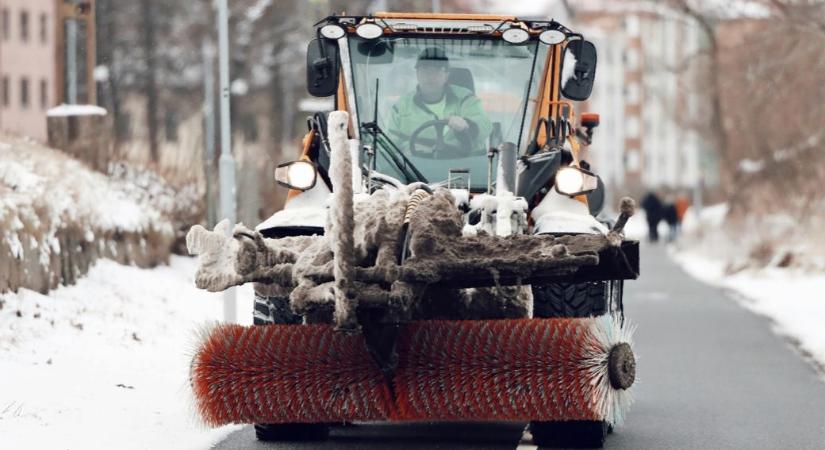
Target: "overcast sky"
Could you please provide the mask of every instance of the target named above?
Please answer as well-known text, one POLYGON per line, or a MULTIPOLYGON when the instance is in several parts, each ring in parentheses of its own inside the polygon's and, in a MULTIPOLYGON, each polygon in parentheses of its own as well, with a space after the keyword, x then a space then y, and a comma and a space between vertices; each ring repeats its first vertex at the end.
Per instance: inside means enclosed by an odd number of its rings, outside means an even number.
POLYGON ((549 4, 553 3, 558 0, 492 0, 494 10, 489 12, 495 13, 519 15, 523 16, 536 15, 542 15, 548 12, 549 8, 549 4))

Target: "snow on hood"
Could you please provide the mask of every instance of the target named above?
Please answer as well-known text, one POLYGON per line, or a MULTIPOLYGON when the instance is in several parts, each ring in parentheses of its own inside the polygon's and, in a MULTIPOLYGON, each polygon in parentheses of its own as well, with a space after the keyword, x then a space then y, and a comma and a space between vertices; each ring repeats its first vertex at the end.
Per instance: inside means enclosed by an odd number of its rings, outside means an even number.
POLYGON ((282 210, 275 213, 266 220, 255 227, 257 231, 280 227, 293 227, 297 226, 306 227, 316 227, 323 228, 326 222, 328 211, 328 204, 331 194, 325 183, 319 181, 314 187, 290 199, 282 210))

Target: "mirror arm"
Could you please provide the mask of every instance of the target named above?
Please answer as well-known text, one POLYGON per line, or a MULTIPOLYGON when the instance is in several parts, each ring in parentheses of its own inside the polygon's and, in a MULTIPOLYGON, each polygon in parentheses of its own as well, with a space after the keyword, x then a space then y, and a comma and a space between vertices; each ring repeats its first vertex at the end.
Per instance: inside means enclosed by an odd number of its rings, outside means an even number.
POLYGON ((326 45, 324 45, 323 37, 321 34, 320 27, 319 27, 317 28, 316 29, 316 36, 320 43, 321 43, 320 48, 321 59, 327 59, 326 45))

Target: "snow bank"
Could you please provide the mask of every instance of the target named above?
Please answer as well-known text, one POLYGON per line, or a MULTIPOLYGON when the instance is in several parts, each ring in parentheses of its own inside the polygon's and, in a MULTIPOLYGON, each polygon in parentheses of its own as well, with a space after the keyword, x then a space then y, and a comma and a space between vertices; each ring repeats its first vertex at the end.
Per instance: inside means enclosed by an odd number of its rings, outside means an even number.
POLYGON ((0 292, 26 287, 45 292, 62 282, 70 284, 83 274, 97 257, 106 257, 142 266, 151 266, 167 261, 171 244, 178 233, 170 214, 180 209, 176 205, 198 205, 196 194, 181 196, 158 178, 142 172, 115 165, 112 178, 96 172, 62 152, 42 147, 30 142, 0 136, 0 292))
POLYGON ((692 251, 705 257, 723 262, 725 272, 730 274, 749 269, 776 268, 792 268, 803 269, 810 272, 825 272, 825 235, 819 232, 824 224, 812 217, 800 218, 787 213, 760 213, 750 212, 744 216, 740 214, 733 217, 729 213, 729 206, 725 203, 704 207, 699 218, 692 208, 686 212, 682 226, 682 237, 677 244, 678 248, 692 251))
POLYGON ((204 194, 197 184, 190 183, 180 187, 173 187, 162 177, 156 173, 127 163, 120 162, 109 165, 109 184, 116 190, 143 207, 157 211, 172 226, 176 242, 175 253, 188 255, 185 249, 185 234, 193 224, 199 223, 203 217, 205 205, 203 204, 204 194))
POLYGON ((689 209, 683 222, 684 235, 670 250, 673 257, 688 273, 705 282, 723 287, 736 294, 732 296, 749 310, 768 317, 774 321, 776 331, 794 341, 803 353, 825 370, 825 329, 822 325, 825 318, 825 265, 816 258, 821 258, 816 234, 806 232, 793 217, 782 214, 751 216, 736 220, 729 217, 727 204, 719 204, 702 209, 701 217, 689 209))
MULTIPOLYGON (((188 384, 189 352, 193 351, 197 332, 204 324, 222 318, 222 295, 196 289, 194 282, 197 260, 172 255, 169 266, 147 269, 120 265, 110 260, 101 260, 74 286, 57 288, 47 296, 26 289, 0 295, 0 442, 3 449, 164 449, 207 449, 236 427, 208 429, 201 425, 192 406, 188 384)), ((244 324, 251 324, 253 293, 249 285, 238 289, 238 315, 244 324)))
POLYGON ((694 251, 683 251, 673 252, 674 259, 691 275, 703 281, 729 289, 737 294, 733 297, 747 309, 770 318, 774 321, 776 331, 794 341, 805 356, 810 357, 820 368, 825 369, 825 328, 822 323, 825 318, 825 274, 805 272, 797 269, 785 269, 769 268, 744 270, 732 275, 725 275, 726 261, 709 258, 694 251))

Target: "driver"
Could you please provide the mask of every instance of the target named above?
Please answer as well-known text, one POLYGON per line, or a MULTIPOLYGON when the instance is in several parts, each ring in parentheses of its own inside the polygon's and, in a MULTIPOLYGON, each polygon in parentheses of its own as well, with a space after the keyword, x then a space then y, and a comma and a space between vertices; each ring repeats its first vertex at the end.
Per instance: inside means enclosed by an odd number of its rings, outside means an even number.
MULTIPOLYGON (((415 66, 418 85, 416 91, 402 96, 392 109, 387 130, 401 148, 409 148, 410 139, 414 132, 425 123, 435 120, 443 120, 448 128, 444 130, 444 145, 465 154, 475 150, 483 149, 492 129, 491 123, 483 109, 481 101, 468 89, 447 82, 450 71, 449 60, 444 50, 438 47, 427 47, 419 55, 415 66)), ((432 148, 435 141, 437 127, 433 126, 421 131, 416 140, 416 147, 432 148)))

